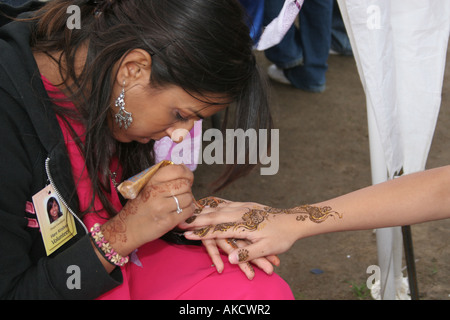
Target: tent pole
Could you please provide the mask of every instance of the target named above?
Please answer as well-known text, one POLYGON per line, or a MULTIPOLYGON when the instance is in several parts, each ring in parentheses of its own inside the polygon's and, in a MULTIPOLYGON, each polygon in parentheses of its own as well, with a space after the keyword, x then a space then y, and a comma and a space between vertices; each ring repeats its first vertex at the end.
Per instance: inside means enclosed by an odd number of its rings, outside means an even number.
POLYGON ((410 226, 404 226, 400 229, 402 229, 403 242, 407 269, 409 286, 411 300, 419 300, 418 286, 416 272, 414 254, 412 237, 411 228, 410 226))

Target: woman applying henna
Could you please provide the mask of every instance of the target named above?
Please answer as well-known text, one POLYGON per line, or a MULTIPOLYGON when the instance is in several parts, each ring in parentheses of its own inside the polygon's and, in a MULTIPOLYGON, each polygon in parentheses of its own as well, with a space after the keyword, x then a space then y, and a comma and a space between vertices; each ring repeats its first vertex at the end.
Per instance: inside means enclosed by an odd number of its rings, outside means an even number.
MULTIPOLYGON (((235 128, 270 128, 271 122, 264 85, 251 50, 252 44, 240 5, 234 0, 197 0, 175 1, 147 0, 55 0, 47 3, 40 10, 24 13, 0 29, 0 128, 1 176, 0 219, 0 252, 4 258, 0 264, 0 297, 12 299, 291 299, 292 294, 286 283, 276 276, 242 265, 247 274, 255 272, 253 281, 248 281, 239 268, 229 265, 218 275, 205 249, 200 246, 173 244, 161 238, 194 213, 195 205, 192 194, 193 173, 184 166, 172 165, 159 169, 136 199, 123 201, 115 189, 115 184, 138 173, 154 164, 154 141, 171 134, 178 129, 190 130, 196 120, 209 116, 234 104, 235 128), (53 253, 46 252, 39 228, 35 223, 37 206, 32 198, 51 187, 70 212, 77 231, 53 253), (68 6, 79 8, 80 28, 67 28, 68 6), (70 266, 77 266, 81 272, 79 286, 68 286, 70 266), (227 290, 231 285, 241 290, 227 290)), ((246 172, 246 166, 228 167, 221 181, 225 185, 246 172)), ((272 273, 270 262, 264 259, 260 264, 267 273, 272 273)), ((8 7, 0 4, 0 10, 9 15, 8 7)))

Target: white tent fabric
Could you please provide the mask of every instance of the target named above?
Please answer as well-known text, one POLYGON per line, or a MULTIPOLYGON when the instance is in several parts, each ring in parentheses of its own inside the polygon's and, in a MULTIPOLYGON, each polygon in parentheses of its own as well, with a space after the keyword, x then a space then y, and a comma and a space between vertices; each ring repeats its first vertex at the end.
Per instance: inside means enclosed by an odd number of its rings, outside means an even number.
MULTIPOLYGON (((352 46, 359 73, 366 95, 371 155, 372 179, 374 184, 393 178, 402 170, 404 174, 424 170, 432 140, 440 106, 443 77, 450 27, 450 0, 338 0, 339 5, 352 46)), ((376 293, 375 299, 401 299, 408 298, 401 272, 402 244, 400 228, 377 229, 378 260, 381 271, 380 287, 376 293)))

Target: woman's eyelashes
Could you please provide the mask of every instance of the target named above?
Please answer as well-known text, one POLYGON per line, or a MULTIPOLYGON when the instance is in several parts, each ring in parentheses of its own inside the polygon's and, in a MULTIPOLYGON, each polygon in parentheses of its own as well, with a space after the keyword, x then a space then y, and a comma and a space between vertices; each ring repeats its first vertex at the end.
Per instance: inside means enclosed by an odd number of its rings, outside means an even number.
POLYGON ((189 118, 185 117, 183 117, 177 110, 176 115, 177 122, 178 121, 185 122, 189 121, 189 118))
POLYGON ((186 116, 183 116, 181 113, 177 112, 176 113, 176 120, 179 121, 183 122, 187 122, 191 120, 197 121, 198 120, 203 120, 204 118, 204 117, 197 113, 186 116))

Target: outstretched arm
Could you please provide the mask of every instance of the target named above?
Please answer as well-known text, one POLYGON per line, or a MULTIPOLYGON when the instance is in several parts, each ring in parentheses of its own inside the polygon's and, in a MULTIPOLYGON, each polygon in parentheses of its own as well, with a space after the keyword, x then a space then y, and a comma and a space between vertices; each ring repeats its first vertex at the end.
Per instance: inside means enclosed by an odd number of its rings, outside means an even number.
POLYGON ((358 230, 415 224, 450 217, 450 165, 405 176, 386 182, 355 191, 336 198, 311 205, 305 205, 289 209, 277 209, 254 203, 242 203, 225 201, 216 207, 206 209, 190 223, 183 223, 181 227, 193 230, 186 233, 186 237, 191 239, 233 238, 250 240, 251 244, 246 247, 237 249, 229 254, 229 262, 236 263, 246 261, 263 256, 282 253, 286 251, 299 239, 325 233, 343 231, 358 230))

